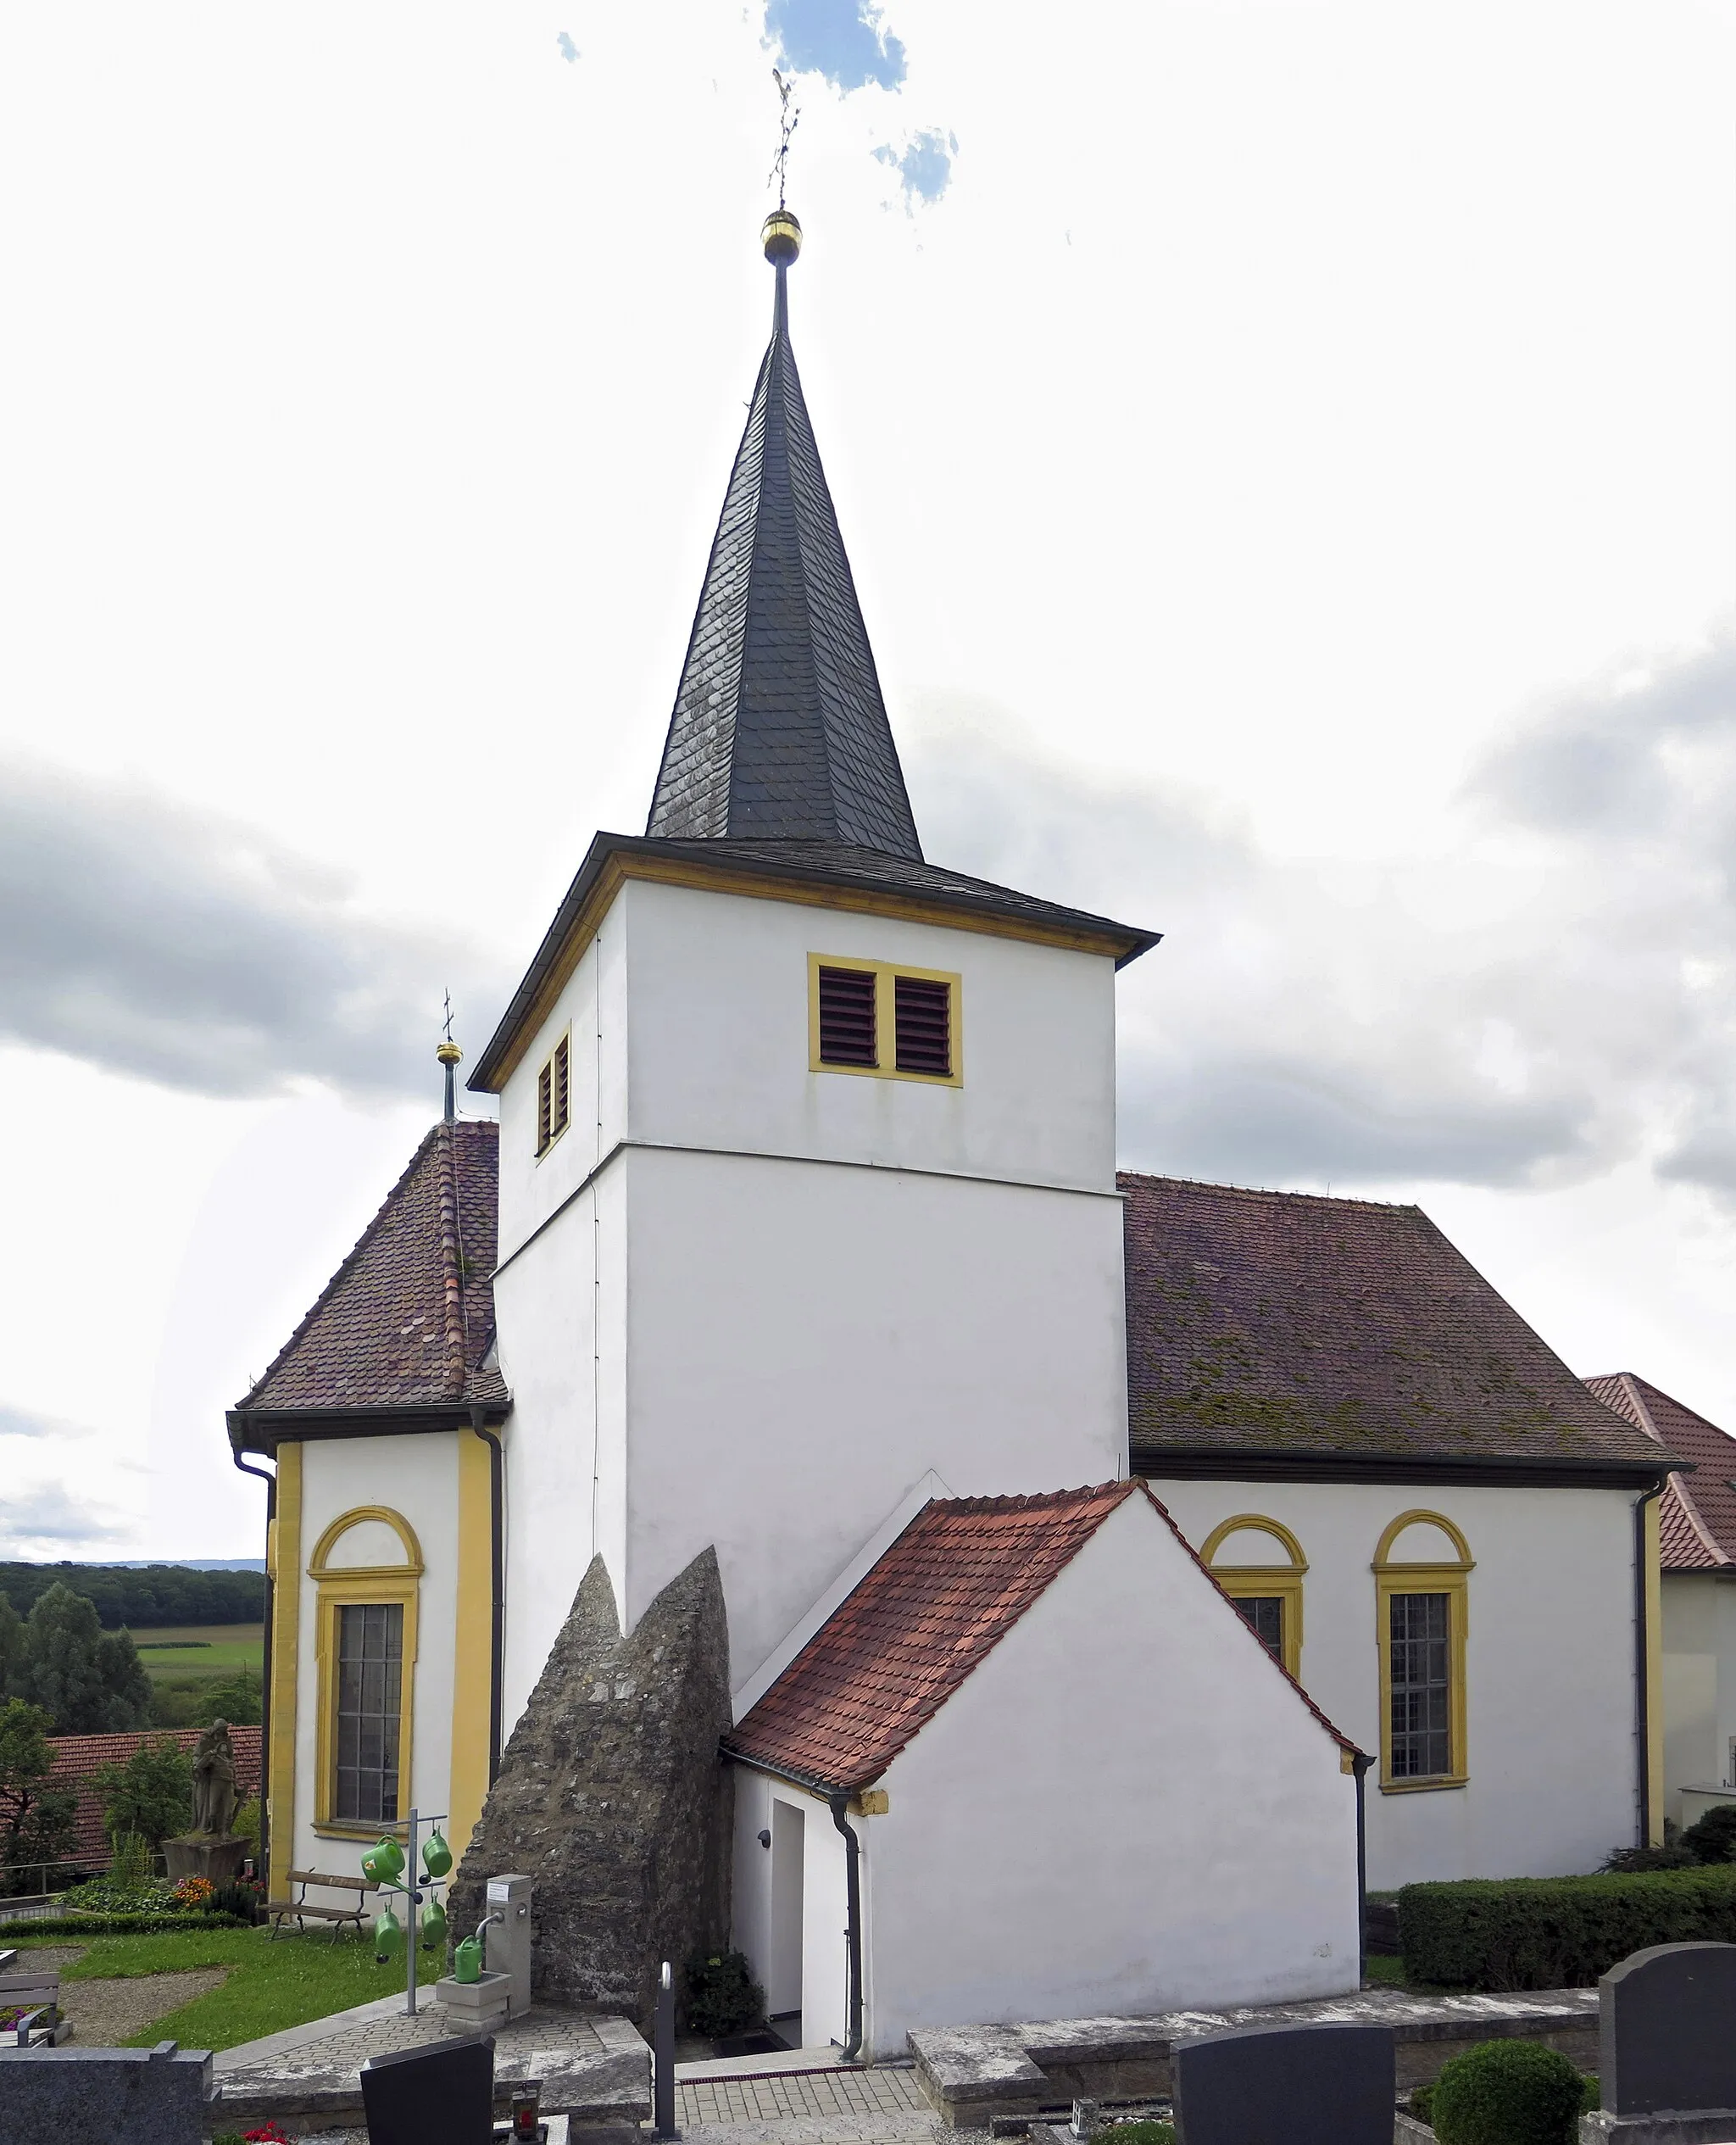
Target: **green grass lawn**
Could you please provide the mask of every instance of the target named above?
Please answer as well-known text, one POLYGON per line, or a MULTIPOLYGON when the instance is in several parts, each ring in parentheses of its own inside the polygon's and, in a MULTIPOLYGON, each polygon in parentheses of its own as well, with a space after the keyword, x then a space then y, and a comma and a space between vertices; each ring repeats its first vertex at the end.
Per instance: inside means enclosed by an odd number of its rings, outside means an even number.
MULTIPOLYGON (((220 1965, 231 1969, 224 1986, 164 2016, 133 2037, 131 2045, 149 2046, 164 2038, 175 2038, 185 2048, 221 2050, 404 1990, 406 1977, 403 1959, 376 1966, 370 1938, 287 1934, 273 1940, 268 1929, 233 1929, 92 1937, 82 1957, 63 1970, 63 1981, 135 1977, 220 1965)), ((418 1981, 427 1986, 445 1970, 442 1949, 421 1952, 418 1981)), ((27 1947, 31 1941, 8 1928, 8 1941, 27 1947)), ((40 1941, 64 1945, 64 1936, 40 1941)))
POLYGON ((263 1625, 258 1624, 137 1628, 131 1632, 142 1663, 153 1680, 225 1679, 244 1667, 263 1673, 263 1625))

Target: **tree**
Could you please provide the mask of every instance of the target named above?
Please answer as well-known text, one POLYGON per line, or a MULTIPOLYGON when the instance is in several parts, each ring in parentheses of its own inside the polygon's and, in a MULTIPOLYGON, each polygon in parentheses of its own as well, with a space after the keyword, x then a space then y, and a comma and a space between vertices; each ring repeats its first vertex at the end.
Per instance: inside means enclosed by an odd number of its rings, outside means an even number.
POLYGON ((140 1834, 155 1847, 166 1837, 186 1832, 192 1820, 191 1764, 187 1755, 170 1736, 144 1741, 124 1763, 103 1766, 94 1774, 92 1785, 102 1799, 105 1829, 113 1841, 128 1833, 140 1834))
POLYGON ((150 1690, 130 1635, 117 1634, 105 1641, 93 1603, 58 1582, 36 1598, 25 1627, 22 1670, 17 1680, 20 1694, 48 1714, 58 1734, 111 1733, 140 1725, 149 1718, 150 1690))
POLYGON ((71 1855, 75 1838, 75 1797, 69 1791, 47 1787, 53 1758, 46 1739, 51 1722, 42 1710, 14 1697, 0 1704, 0 1895, 13 1896, 43 1889, 33 1864, 54 1863, 71 1855))
POLYGON ((220 1719, 232 1725, 259 1725, 263 1719, 263 1683, 259 1673, 244 1665, 232 1676, 208 1685, 198 1707, 198 1724, 208 1727, 220 1719))
POLYGON ((98 1671, 108 1695, 111 1730, 121 1730, 145 1724, 152 1719, 153 1686, 139 1656, 130 1630, 102 1632, 97 1646, 98 1671))
POLYGON ((22 1671, 25 1641, 25 1624, 12 1603, 3 1594, 0 1594, 0 1701, 14 1693, 14 1686, 22 1671))

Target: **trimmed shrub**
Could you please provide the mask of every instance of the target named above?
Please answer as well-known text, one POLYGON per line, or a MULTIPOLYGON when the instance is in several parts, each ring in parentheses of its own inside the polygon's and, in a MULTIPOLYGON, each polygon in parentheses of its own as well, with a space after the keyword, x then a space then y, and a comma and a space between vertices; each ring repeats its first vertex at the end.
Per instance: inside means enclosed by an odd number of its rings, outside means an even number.
POLYGON ((685 1970, 687 2022, 692 2032, 703 2038, 721 2039, 748 2031, 764 2019, 764 1991, 752 1981, 750 1964, 743 1953, 732 1950, 689 1961, 685 1970))
POLYGON ((1407 1981, 1487 1992, 1593 1985, 1600 1975, 1635 1951, 1656 1944, 1696 1941, 1736 1942, 1736 1864, 1724 1867, 1640 1873, 1622 1872, 1555 1879, 1474 1880, 1409 1885, 1399 1893, 1400 1942, 1407 1981))
POLYGON ((1718 1864, 1736 1861, 1736 1802, 1715 1805, 1682 1835, 1682 1844, 1699 1864, 1718 1864))
POLYGON ((129 1935, 159 1933, 172 1930, 229 1929, 246 1925, 223 1914, 95 1914, 30 1919, 27 1922, 6 1924, 8 1942, 16 1942, 20 1936, 33 1939, 46 1936, 86 1937, 94 1935, 129 1935))
POLYGON ((1538 2042, 1504 2040, 1483 2043, 1445 2063, 1434 2085, 1429 2120, 1441 2145, 1576 2145, 1584 2092, 1581 2075, 1567 2057, 1538 2042))
POLYGON ((1096 2134, 1096 2145, 1176 2145, 1176 2131, 1171 2124, 1160 2120, 1138 2120, 1111 2124, 1096 2134))

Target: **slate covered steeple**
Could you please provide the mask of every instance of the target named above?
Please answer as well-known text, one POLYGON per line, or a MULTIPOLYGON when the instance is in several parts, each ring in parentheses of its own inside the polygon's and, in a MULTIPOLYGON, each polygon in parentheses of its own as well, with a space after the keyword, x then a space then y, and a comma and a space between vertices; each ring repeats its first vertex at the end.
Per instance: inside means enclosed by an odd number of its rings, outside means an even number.
POLYGON ((788 333, 787 274, 800 248, 796 219, 782 208, 767 220, 762 237, 776 276, 774 322, 713 544, 648 822, 648 837, 842 843, 921 863, 922 855, 848 560, 804 402, 788 333))

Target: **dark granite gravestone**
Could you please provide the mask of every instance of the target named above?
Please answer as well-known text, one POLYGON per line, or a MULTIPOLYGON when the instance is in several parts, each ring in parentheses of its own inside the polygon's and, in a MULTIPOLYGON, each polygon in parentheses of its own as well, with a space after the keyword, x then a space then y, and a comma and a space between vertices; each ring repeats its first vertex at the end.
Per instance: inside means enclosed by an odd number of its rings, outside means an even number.
POLYGON ((493 2038, 484 2035, 369 2058, 361 2067, 360 2081, 370 2145, 489 2145, 493 2135, 493 2038))
POLYGON ((1382 2025, 1344 2024, 1290 2027, 1232 2029, 1176 2044, 1171 2061, 1175 2118, 1179 2145, 1392 2145, 1394 2127, 1395 2059, 1392 2030, 1382 2025))
POLYGON ((0 2145, 47 2145, 50 2140, 125 2140, 127 2145, 199 2145, 211 2086, 212 2059, 209 2052, 182 2052, 170 2040, 148 2051, 98 2048, 42 2048, 10 2050, 0 2057, 0 2145))
POLYGON ((1619 2120, 1661 2114, 1736 2110, 1736 1943, 1688 1942, 1649 1947, 1623 1960, 1600 1979, 1600 2077, 1604 2109, 1619 2120))

